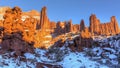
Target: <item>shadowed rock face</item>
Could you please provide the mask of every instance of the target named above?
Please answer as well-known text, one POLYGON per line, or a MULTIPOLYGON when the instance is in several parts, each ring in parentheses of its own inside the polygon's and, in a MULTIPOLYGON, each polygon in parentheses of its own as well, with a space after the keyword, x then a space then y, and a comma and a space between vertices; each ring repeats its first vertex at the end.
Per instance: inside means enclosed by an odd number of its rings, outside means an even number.
POLYGON ((65 26, 65 30, 66 34, 68 32, 73 32, 73 27, 72 20, 67 21, 69 22, 64 22, 66 23, 65 26))
POLYGON ((85 29, 85 27, 84 20, 81 20, 80 25, 80 32, 85 29))
POLYGON ((119 33, 119 28, 117 20, 116 20, 115 16, 113 16, 111 17, 111 21, 108 23, 100 23, 99 19, 97 19, 96 15, 92 14, 90 17, 90 25, 89 29, 93 36, 94 35, 114 35, 119 33))
POLYGON ((4 37, 2 39, 2 43, 0 44, 2 48, 2 50, 0 50, 0 53, 4 53, 8 51, 15 51, 15 55, 20 56, 24 54, 26 52, 28 52, 33 53, 34 49, 33 51, 34 47, 32 46, 35 44, 33 43, 29 43, 25 41, 22 39, 22 35, 21 32, 18 32, 14 33, 10 35, 4 35, 4 37))
POLYGON ((61 22, 59 21, 56 25, 55 31, 54 34, 58 35, 65 34, 65 25, 66 23, 65 22, 61 22))

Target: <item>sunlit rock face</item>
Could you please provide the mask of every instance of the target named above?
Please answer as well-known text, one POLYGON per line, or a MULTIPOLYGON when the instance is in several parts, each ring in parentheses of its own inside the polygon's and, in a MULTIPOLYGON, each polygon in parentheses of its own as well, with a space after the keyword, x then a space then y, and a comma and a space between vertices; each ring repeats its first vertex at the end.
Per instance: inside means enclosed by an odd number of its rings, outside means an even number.
POLYGON ((119 28, 118 23, 115 16, 112 16, 111 19, 111 21, 113 25, 114 31, 115 29, 115 34, 118 34, 119 32, 119 28))
MULTIPOLYGON (((40 13, 39 12, 35 10, 33 10, 26 12, 22 12, 21 18, 22 17, 21 19, 24 21, 26 18, 31 18, 31 17, 35 18, 39 20, 40 18, 40 13)), ((6 10, 11 9, 10 7, 0 7, 0 20, 4 20, 4 18, 3 17, 6 12, 6 10)))
POLYGON ((22 16, 21 14, 22 18, 21 17, 22 21, 25 21, 25 19, 30 18, 34 18, 38 20, 40 19, 40 13, 39 12, 35 10, 33 10, 26 12, 22 12, 22 16))
MULTIPOLYGON (((34 33, 32 33, 32 30, 34 27, 31 27, 31 26, 33 26, 33 24, 31 25, 31 21, 29 21, 29 24, 27 23, 27 26, 25 25, 26 23, 23 23, 23 21, 21 19, 22 10, 20 8, 16 6, 17 7, 11 8, 11 9, 7 9, 3 17, 4 18, 4 21, 0 21, 3 22, 3 25, 0 26, 4 28, 4 30, 0 30, 3 31, 2 40, 0 44, 3 49, 3 51, 8 51, 9 50, 15 51, 16 55, 22 55, 22 53, 24 53, 24 52, 31 52, 33 50, 33 45, 35 45, 33 44, 34 40, 33 39, 31 40, 31 36, 33 38, 34 37, 34 33), (31 31, 29 31, 26 34, 25 27, 29 27, 28 30, 31 30, 31 31), (32 28, 32 29, 29 28, 32 28), (29 35, 31 35, 29 36, 29 35), (27 39, 29 39, 27 40, 27 39), (27 37, 26 37, 27 36, 27 37)), ((30 20, 32 20, 31 18, 30 20)), ((32 22, 33 23, 33 22, 32 22)))
POLYGON ((76 24, 74 25, 73 26, 73 31, 71 31, 75 33, 79 32, 80 28, 80 25, 76 24))
POLYGON ((22 17, 23 15, 34 16, 40 16, 40 13, 39 12, 35 10, 30 10, 32 11, 24 12, 22 13, 22 17))
POLYGON ((0 20, 0 27, 3 27, 3 20, 0 20))
POLYGON ((51 29, 53 29, 54 29, 56 25, 55 24, 50 22, 47 16, 47 8, 45 7, 43 7, 40 14, 40 22, 37 22, 36 26, 37 30, 36 34, 35 37, 36 35, 35 46, 34 44, 35 47, 48 48, 50 46, 50 42, 52 38, 51 33, 51 29), (53 28, 52 27, 53 25, 53 28))
POLYGON ((36 33, 34 37, 35 37, 35 42, 34 47, 37 48, 42 48, 46 49, 50 47, 51 45, 52 36, 48 33, 47 33, 44 31, 36 31, 36 33))
POLYGON ((4 29, 4 34, 10 34, 16 30, 16 28, 20 28, 16 26, 18 23, 23 23, 19 21, 21 21, 21 12, 22 12, 20 8, 18 7, 14 7, 14 8, 6 10, 6 12, 3 17, 4 19, 3 23, 4 27, 3 25, 4 29))
POLYGON ((0 7, 0 14, 4 14, 7 9, 10 9, 10 7, 0 7))
POLYGON ((113 17, 112 15, 111 20, 111 21, 107 23, 100 23, 100 21, 101 20, 97 19, 96 15, 92 14, 90 17, 90 25, 89 29, 93 36, 94 35, 114 35, 119 33, 119 28, 118 23, 114 15, 113 17))
POLYGON ((99 33, 99 27, 100 23, 99 19, 97 19, 96 15, 92 14, 90 17, 90 31, 92 34, 97 33, 99 33))
POLYGON ((47 45, 50 45, 50 40, 51 42, 52 37, 50 33, 51 33, 51 29, 53 29, 57 26, 56 25, 55 23, 51 23, 51 25, 49 19, 47 17, 46 11, 46 7, 43 7, 42 11, 41 9, 41 16, 39 12, 38 14, 37 11, 33 10, 29 12, 22 12, 22 11, 19 7, 15 7, 13 8, 5 9, 7 10, 2 12, 6 12, 3 15, 3 20, 0 20, 0 26, 4 28, 3 35, 4 33, 4 36, 13 34, 13 33, 17 32, 21 32, 22 34, 22 40, 23 40, 29 43, 33 43, 34 41, 34 47, 45 47, 43 48, 50 47, 47 45), (37 28, 40 23, 40 27, 42 28, 38 30, 37 28), (44 45, 46 46, 43 46, 44 45))
POLYGON ((51 23, 50 21, 50 32, 52 35, 55 31, 56 26, 56 22, 52 21, 51 23))
MULTIPOLYGON (((119 28, 118 23, 114 15, 111 17, 111 21, 107 23, 100 23, 100 21, 101 20, 97 19, 96 15, 92 14, 90 17, 90 25, 89 27, 85 27, 85 25, 84 20, 81 20, 80 24, 72 24, 72 20, 62 22, 60 21, 56 22, 52 21, 50 21, 47 15, 47 8, 45 7, 43 7, 40 13, 34 10, 27 12, 22 12, 22 10, 18 7, 13 7, 15 8, 2 9, 0 8, 2 16, 3 19, 0 20, 0 28, 4 28, 3 33, 2 31, 0 34, 1 36, 1 33, 6 36, 6 35, 10 35, 17 32, 21 32, 22 35, 21 39, 29 43, 34 43, 34 45, 33 46, 37 48, 47 48, 51 46, 53 44, 58 41, 59 38, 62 38, 66 36, 66 34, 72 33, 70 34, 80 34, 79 40, 80 38, 81 40, 80 42, 80 39, 78 45, 89 45, 86 47, 89 47, 92 41, 91 36, 98 35, 114 35, 119 33, 119 28), (5 10, 7 11, 4 11, 5 10)), ((64 41, 66 40, 65 38, 64 41)))
POLYGON ((85 47, 92 47, 93 39, 91 37, 91 33, 90 33, 88 28, 86 28, 81 32, 80 37, 81 40, 80 41, 80 46, 85 47))
POLYGON ((37 24, 37 28, 40 29, 50 29, 50 22, 47 16, 47 12, 46 14, 47 10, 47 8, 45 7, 43 7, 40 14, 40 22, 37 24))

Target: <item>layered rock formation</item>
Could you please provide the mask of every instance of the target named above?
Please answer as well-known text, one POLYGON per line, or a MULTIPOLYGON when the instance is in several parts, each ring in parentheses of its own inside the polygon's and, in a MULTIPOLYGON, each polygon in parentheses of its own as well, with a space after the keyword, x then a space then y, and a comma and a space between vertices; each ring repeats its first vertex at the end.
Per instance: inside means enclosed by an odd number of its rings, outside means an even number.
POLYGON ((23 11, 22 16, 26 15, 29 16, 40 16, 40 13, 39 12, 35 10, 30 10, 32 11, 24 12, 23 11))
POLYGON ((81 20, 80 25, 80 32, 85 29, 85 27, 84 20, 81 20))
POLYGON ((71 33, 78 34, 78 32, 80 33, 80 37, 77 37, 80 39, 75 39, 76 44, 83 46, 86 45, 84 46, 90 47, 92 41, 91 36, 94 35, 114 35, 119 33, 119 27, 116 19, 115 16, 111 17, 111 21, 107 23, 101 23, 99 19, 97 19, 96 15, 92 14, 90 17, 90 27, 85 27, 85 25, 84 20, 81 20, 80 24, 72 24, 72 20, 61 22, 62 21, 55 22, 51 22, 48 17, 47 14, 47 8, 45 7, 43 7, 40 14, 35 11, 34 10, 28 13, 23 13, 21 9, 18 7, 13 7, 15 8, 10 8, 6 10, 3 17, 5 19, 1 20, 0 21, 0 28, 1 31, 0 34, 1 37, 3 33, 3 36, 10 36, 14 33, 19 32, 21 32, 22 36, 21 39, 30 44, 33 43, 34 43, 34 47, 39 48, 47 48, 53 44, 56 42, 55 36, 56 37, 58 37, 58 35, 64 37, 65 37, 67 33, 71 33), (33 16, 35 12, 35 15, 40 15, 39 18, 40 18, 39 20, 36 18, 32 17, 24 18, 24 20, 22 20, 24 15, 33 16), (54 39, 53 37, 54 35, 54 39), (53 43, 51 42, 55 42, 53 43), (62 36, 63 35, 65 36, 62 36))
POLYGON ((16 55, 20 55, 25 52, 28 52, 33 51, 34 40, 35 42, 34 38, 36 23, 35 19, 29 18, 31 19, 27 19, 24 21, 21 20, 21 16, 22 10, 18 7, 14 7, 14 8, 6 10, 6 14, 5 12, 4 17, 3 25, 0 26, 4 28, 4 30, 2 30, 3 32, 2 40, 0 44, 1 44, 1 47, 7 51, 15 51, 16 53, 16 55))
MULTIPOLYGON (((23 23, 19 21, 21 21, 21 12, 22 12, 20 8, 18 7, 13 7, 15 8, 6 10, 6 13, 4 15, 3 28, 4 26, 4 34, 10 34, 16 30, 17 28, 21 28, 16 26, 18 23, 23 23)), ((22 26, 21 25, 21 27, 22 27, 22 26)))
POLYGON ((93 41, 91 34, 92 33, 90 33, 88 28, 86 28, 81 32, 80 37, 80 47, 92 47, 93 41))
POLYGON ((111 20, 111 21, 107 23, 100 23, 100 21, 101 20, 97 19, 96 15, 92 14, 90 17, 90 25, 89 29, 93 36, 94 35, 114 35, 119 33, 119 28, 118 23, 114 15, 113 17, 112 15, 111 20))
POLYGON ((36 28, 41 29, 50 29, 50 22, 47 16, 46 10, 48 9, 45 7, 43 7, 41 11, 40 18, 40 22, 38 23, 38 27, 36 28))
POLYGON ((58 35, 65 34, 65 24, 67 23, 63 22, 59 22, 61 21, 57 22, 54 34, 58 35))
POLYGON ((50 26, 51 34, 53 34, 55 30, 56 26, 56 22, 52 22, 54 21, 50 22, 50 26))
POLYGON ((40 20, 40 13, 39 12, 35 10, 33 10, 26 12, 22 12, 22 18, 23 22, 26 18, 36 18, 34 19, 40 20))
POLYGON ((89 21, 90 19, 90 32, 93 34, 98 34, 100 30, 99 28, 101 27, 99 27, 100 23, 99 19, 97 19, 96 15, 93 14, 91 15, 89 21))
POLYGON ((6 10, 10 9, 10 7, 0 7, 0 14, 4 14, 6 10))
MULTIPOLYGON (((35 10, 33 10, 26 12, 22 12, 22 16, 21 14, 23 22, 26 18, 32 18, 30 17, 35 18, 39 20, 40 18, 40 13, 39 12, 35 10)), ((0 20, 4 20, 4 18, 3 17, 6 12, 6 10, 11 9, 13 8, 7 7, 0 7, 0 20)))
POLYGON ((73 27, 72 20, 71 20, 67 22, 64 23, 66 23, 65 26, 65 30, 66 34, 68 32, 73 32, 73 27))
POLYGON ((80 32, 80 25, 76 24, 74 25, 73 26, 73 32, 75 33, 80 32))
POLYGON ((51 29, 55 28, 54 27, 52 28, 50 27, 55 26, 53 22, 52 25, 47 16, 47 15, 46 11, 47 12, 46 10, 48 9, 45 7, 43 7, 40 14, 40 22, 37 22, 36 28, 37 30, 35 37, 38 37, 36 38, 35 39, 35 46, 34 44, 35 47, 48 48, 50 45, 50 41, 52 40, 51 31, 52 33, 51 29))

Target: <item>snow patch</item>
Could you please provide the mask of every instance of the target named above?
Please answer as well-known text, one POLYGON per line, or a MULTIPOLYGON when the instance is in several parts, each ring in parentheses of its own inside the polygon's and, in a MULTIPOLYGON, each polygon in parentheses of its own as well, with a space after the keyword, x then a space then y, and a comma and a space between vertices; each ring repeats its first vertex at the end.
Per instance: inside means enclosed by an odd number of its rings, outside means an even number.
POLYGON ((27 58, 25 59, 34 59, 36 57, 32 54, 30 53, 26 53, 23 55, 27 58))

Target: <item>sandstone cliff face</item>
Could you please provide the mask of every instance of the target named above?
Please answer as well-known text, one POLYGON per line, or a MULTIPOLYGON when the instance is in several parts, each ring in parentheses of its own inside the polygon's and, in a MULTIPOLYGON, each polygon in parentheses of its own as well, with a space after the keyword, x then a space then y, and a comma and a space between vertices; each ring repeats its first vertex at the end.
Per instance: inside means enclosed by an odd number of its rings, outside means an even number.
POLYGON ((22 16, 26 15, 29 16, 40 16, 40 13, 39 12, 35 10, 33 10, 26 12, 22 12, 22 16))
POLYGON ((80 37, 80 46, 83 47, 92 47, 93 41, 93 39, 91 37, 91 33, 90 33, 88 28, 86 28, 81 32, 80 37))
MULTIPOLYGON (((15 7, 13 8, 7 9, 4 15, 4 20, 0 20, 0 30, 3 30, 0 32, 0 36, 2 36, 2 32, 5 37, 7 36, 11 36, 9 37, 13 38, 12 35, 14 33, 21 32, 22 36, 21 39, 30 44, 33 43, 34 43, 34 47, 39 48, 48 48, 51 44, 51 42, 55 42, 56 40, 55 38, 54 40, 51 34, 62 35, 66 36, 65 35, 66 33, 73 32, 75 33, 80 32, 80 37, 79 37, 76 39, 75 40, 76 44, 83 46, 85 46, 89 47, 92 43, 91 43, 92 41, 91 36, 94 35, 114 35, 119 33, 119 28, 118 23, 115 17, 116 16, 111 17, 111 21, 107 23, 100 23, 99 19, 97 19, 96 15, 92 14, 90 17, 90 26, 89 28, 85 27, 84 20, 81 20, 80 24, 76 24, 74 25, 72 24, 72 20, 67 21, 63 22, 60 22, 60 21, 56 23, 57 22, 50 22, 47 16, 47 11, 46 7, 43 7, 40 14, 40 18, 38 21, 37 19, 33 17, 25 18, 25 21, 21 20, 23 12, 22 11, 19 7, 15 7), (3 29, 4 27, 4 31, 3 29)), ((8 42, 7 43, 9 44, 6 44, 11 46, 10 44, 12 43, 8 42)), ((29 12, 34 14, 35 11, 31 11, 33 12, 29 12)), ((12 42, 18 45, 19 41, 18 43, 12 42)), ((17 35, 20 33, 16 34, 17 35)), ((63 37, 58 37, 61 38, 63 37)), ((8 41, 10 40, 6 40, 8 41)), ((5 42, 4 44, 5 45, 5 42)))
POLYGON ((80 36, 83 38, 91 38, 91 33, 90 33, 88 28, 86 28, 81 32, 80 36))
POLYGON ((74 25, 73 26, 73 32, 75 33, 79 32, 80 28, 80 25, 76 24, 74 25))
MULTIPOLYGON (((39 20, 40 18, 40 13, 39 12, 35 10, 33 10, 26 12, 22 12, 22 15, 21 16, 23 21, 27 18, 31 18, 29 17, 35 18, 39 20)), ((0 20, 4 20, 3 17, 6 12, 6 10, 13 9, 9 7, 0 7, 0 20)))
MULTIPOLYGON (((23 21, 21 20, 22 16, 22 12, 20 8, 19 7, 16 7, 6 10, 6 13, 4 15, 4 21, 1 20, 0 22, 0 26, 4 28, 3 35, 6 36, 8 35, 9 36, 13 34, 14 33, 21 32, 22 36, 21 38, 23 38, 21 39, 29 43, 35 43, 33 45, 35 46, 33 47, 44 48, 49 47, 50 43, 49 45, 51 38, 52 40, 52 36, 50 34, 50 30, 55 28, 56 25, 53 23, 51 25, 47 17, 46 12, 46 7, 43 8, 41 12, 41 17, 40 22, 35 18, 29 17, 31 18, 27 18, 23 21), (38 26, 42 28, 38 30, 36 30, 37 23, 38 23, 42 26, 38 26), (49 27, 51 26, 52 28, 49 27)), ((12 47, 11 46, 8 41, 8 46, 12 47)), ((19 41, 15 43, 15 44, 19 43, 19 41)))
POLYGON ((21 17, 21 12, 22 12, 20 8, 18 7, 13 7, 15 8, 6 10, 6 13, 4 15, 4 19, 3 23, 4 27, 3 25, 4 29, 4 34, 12 34, 10 33, 14 32, 15 27, 17 28, 19 27, 16 27, 16 24, 19 24, 15 22, 17 22, 20 21, 21 17))
POLYGON ((56 26, 56 22, 52 22, 54 21, 50 22, 50 32, 52 35, 55 31, 56 26))
POLYGON ((0 27, 4 26, 3 25, 3 21, 1 19, 0 21, 0 27))
POLYGON ((118 23, 115 17, 116 16, 112 16, 111 19, 111 21, 107 23, 100 23, 99 19, 96 18, 96 15, 91 15, 90 18, 90 28, 89 29, 93 36, 94 35, 114 35, 119 33, 119 28, 118 23))
POLYGON ((48 48, 50 46, 50 42, 52 39, 51 32, 53 32, 52 29, 54 29, 56 25, 56 24, 50 22, 47 16, 47 10, 46 12, 47 8, 45 7, 43 7, 40 14, 40 22, 37 22, 36 28, 37 27, 35 38, 35 43, 34 47, 40 48, 38 47, 43 48, 48 48), (43 45, 44 45, 44 46, 43 47, 43 45))
POLYGON ((80 28, 80 25, 76 24, 74 25, 72 24, 72 20, 69 21, 61 22, 59 22, 57 23, 56 28, 54 33, 57 33, 57 35, 65 34, 66 33, 73 32, 76 33, 74 32, 79 32, 80 28))
POLYGON ((120 27, 119 29, 119 34, 120 32, 120 27))
POLYGON ((119 28, 118 23, 114 15, 113 17, 112 15, 111 20, 111 21, 113 25, 114 31, 115 29, 115 34, 118 34, 119 32, 119 28))
POLYGON ((6 10, 11 9, 10 7, 0 7, 0 14, 4 14, 6 10))
POLYGON ((55 32, 53 32, 57 35, 65 34, 65 27, 66 23, 64 22, 59 22, 61 21, 57 22, 55 32))
POLYGON ((2 40, 1 44, 0 42, 2 49, 3 47, 3 51, 7 51, 12 50, 10 51, 15 51, 15 54, 18 55, 23 55, 24 52, 32 52, 34 43, 32 42, 34 42, 33 39, 34 33, 32 31, 34 27, 33 26, 35 25, 31 24, 34 22, 30 21, 33 19, 26 20, 24 23, 21 19, 21 15, 22 11, 19 7, 15 7, 7 10, 6 11, 4 15, 4 21, 2 21, 3 23, 4 24, 0 26, 4 28, 3 33, 2 40), (27 32, 26 30, 27 27, 27 32))
POLYGON ((80 25, 80 32, 84 30, 85 28, 84 20, 81 20, 80 25))
POLYGON ((64 24, 65 28, 64 26, 65 32, 66 33, 73 32, 73 27, 72 20, 67 21, 63 22, 66 24, 64 24))
POLYGON ((5 14, 6 10, 11 9, 10 7, 0 7, 0 20, 4 20, 3 15, 5 14))
POLYGON ((100 23, 99 19, 96 18, 96 15, 93 14, 91 15, 89 21, 90 19, 90 32, 93 34, 98 34, 100 29, 99 28, 100 23))
POLYGON ((22 18, 23 22, 26 18, 36 18, 34 19, 40 20, 40 13, 39 12, 35 10, 33 10, 26 12, 22 12, 22 18))
POLYGON ((38 23, 38 29, 49 29, 50 27, 50 22, 47 16, 46 10, 48 9, 45 7, 43 7, 40 14, 40 23, 38 23))

